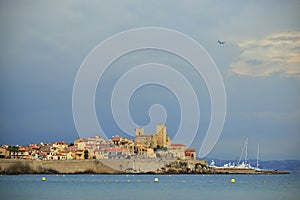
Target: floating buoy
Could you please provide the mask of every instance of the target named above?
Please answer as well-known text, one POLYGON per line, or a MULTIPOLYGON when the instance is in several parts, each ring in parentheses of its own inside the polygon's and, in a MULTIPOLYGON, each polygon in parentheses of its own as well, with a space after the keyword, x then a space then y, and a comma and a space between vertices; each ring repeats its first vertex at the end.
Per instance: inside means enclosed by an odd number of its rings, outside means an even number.
POLYGON ((44 177, 42 177, 42 181, 46 181, 46 178, 44 177))
POLYGON ((232 178, 231 181, 231 183, 235 183, 236 182, 235 179, 232 178))
POLYGON ((159 181, 157 177, 156 179, 155 177, 154 182, 158 182, 159 181))

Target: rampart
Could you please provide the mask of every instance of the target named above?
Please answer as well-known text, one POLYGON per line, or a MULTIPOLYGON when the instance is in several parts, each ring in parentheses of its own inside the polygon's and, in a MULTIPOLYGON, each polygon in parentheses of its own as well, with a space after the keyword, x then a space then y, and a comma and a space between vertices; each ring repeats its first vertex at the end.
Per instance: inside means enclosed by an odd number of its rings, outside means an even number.
POLYGON ((39 161, 39 160, 5 159, 0 159, 0 174, 86 174, 109 174, 132 173, 147 173, 170 174, 284 174, 290 172, 271 170, 262 170, 234 168, 213 168, 208 166, 206 160, 168 160, 160 159, 162 160, 152 159, 114 159, 92 160, 50 160, 52 161, 45 160, 39 161))
POLYGON ((67 174, 86 173, 109 174, 120 173, 120 171, 111 168, 96 160, 72 160, 48 161, 44 160, 40 161, 36 160, 2 159, 0 162, 0 174, 29 174, 50 173, 67 174))

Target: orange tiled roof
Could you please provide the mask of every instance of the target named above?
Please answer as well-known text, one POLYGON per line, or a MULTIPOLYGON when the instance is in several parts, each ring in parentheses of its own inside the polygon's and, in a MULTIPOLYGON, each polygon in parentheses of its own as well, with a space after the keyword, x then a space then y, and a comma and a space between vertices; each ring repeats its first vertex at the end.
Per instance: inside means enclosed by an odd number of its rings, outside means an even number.
POLYGON ((186 152, 185 155, 186 156, 191 156, 191 153, 190 152, 186 152))
POLYGON ((19 147, 19 151, 26 151, 26 148, 24 147, 19 147))
POLYGON ((194 149, 186 149, 185 153, 186 152, 196 152, 196 150, 194 149))
POLYGON ((108 148, 106 149, 110 152, 123 152, 123 148, 108 148))
POLYGON ((121 138, 118 136, 114 136, 112 139, 112 141, 120 141, 121 138))
POLYGON ((104 152, 104 150, 102 149, 95 149, 94 152, 104 152))
POLYGON ((39 149, 40 147, 38 145, 32 144, 28 146, 30 147, 28 148, 35 149, 39 149))
POLYGON ((122 141, 120 142, 125 143, 133 143, 133 141, 129 139, 125 138, 120 140, 122 141))
POLYGON ((60 145, 66 145, 66 143, 64 142, 56 142, 53 144, 60 145))
POLYGON ((180 144, 171 144, 171 146, 184 146, 186 145, 180 144))

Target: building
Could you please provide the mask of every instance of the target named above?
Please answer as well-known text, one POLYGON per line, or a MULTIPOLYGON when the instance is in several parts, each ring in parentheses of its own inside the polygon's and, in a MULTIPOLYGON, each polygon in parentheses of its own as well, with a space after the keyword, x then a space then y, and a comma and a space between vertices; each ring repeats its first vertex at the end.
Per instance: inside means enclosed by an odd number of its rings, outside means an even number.
POLYGON ((185 159, 185 152, 186 150, 185 145, 181 144, 171 144, 169 148, 168 147, 168 152, 175 158, 185 159))
POLYGON ((134 148, 135 144, 134 141, 126 138, 123 138, 119 136, 113 136, 112 139, 113 144, 116 146, 123 148, 124 150, 127 154, 131 154, 134 153, 134 148))
POLYGON ((99 146, 105 144, 106 144, 106 140, 103 138, 99 136, 92 136, 94 137, 89 137, 86 142, 87 142, 87 145, 99 146))
POLYGON ((154 134, 145 134, 144 132, 144 128, 137 128, 135 129, 136 131, 135 139, 136 145, 141 145, 148 148, 158 149, 161 148, 166 148, 170 146, 170 138, 167 134, 166 130, 166 126, 164 124, 160 124, 156 126, 156 133, 154 134))
POLYGON ((185 158, 189 160, 196 160, 196 150, 194 149, 186 149, 185 152, 185 158))
POLYGON ((64 142, 55 142, 52 146, 53 149, 63 151, 61 150, 66 150, 68 148, 68 144, 67 144, 64 142))
POLYGON ((82 138, 78 138, 74 140, 74 146, 75 146, 80 150, 84 150, 86 146, 86 145, 88 142, 86 139, 82 138))
POLYGON ((101 149, 97 149, 93 151, 93 159, 108 159, 108 151, 106 150, 101 149))
POLYGON ((0 158, 7 158, 9 155, 9 150, 8 152, 7 148, 3 147, 0 147, 0 158))
POLYGON ((106 149, 108 152, 108 158, 121 158, 123 155, 124 149, 122 148, 108 148, 106 149))
POLYGON ((67 154, 66 152, 62 153, 51 152, 46 156, 46 160, 67 160, 67 154))
POLYGON ((140 157, 145 158, 156 158, 156 152, 155 154, 153 148, 148 148, 142 145, 135 145, 134 148, 135 153, 140 157))
POLYGON ((84 150, 76 150, 75 153, 75 159, 78 160, 84 160, 84 150))

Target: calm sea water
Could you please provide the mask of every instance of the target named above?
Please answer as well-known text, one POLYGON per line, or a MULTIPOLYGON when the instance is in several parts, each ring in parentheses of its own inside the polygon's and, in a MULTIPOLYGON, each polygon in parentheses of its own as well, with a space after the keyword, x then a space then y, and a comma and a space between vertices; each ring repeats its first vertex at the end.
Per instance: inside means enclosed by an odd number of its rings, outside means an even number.
POLYGON ((0 199, 24 200, 28 199, 32 200, 39 199, 51 200, 58 199, 70 200, 79 199, 85 199, 89 200, 98 199, 141 199, 145 200, 162 199, 225 199, 256 199, 300 199, 300 177, 297 173, 287 175, 133 175, 43 175, 6 175, 0 176, 0 199), (231 178, 235 178, 236 183, 230 183, 231 178), (158 183, 153 182, 156 177, 160 180, 158 183), (46 177, 46 181, 41 181, 42 177, 46 177))

